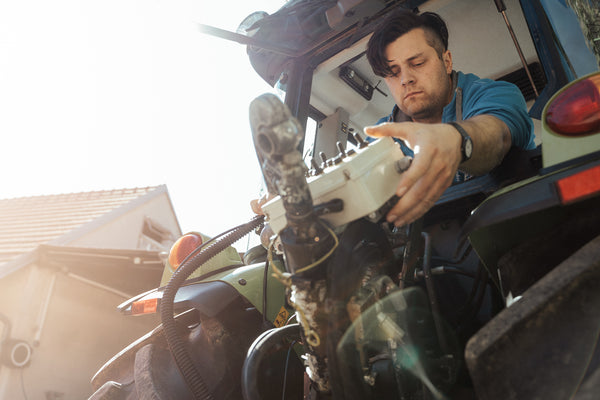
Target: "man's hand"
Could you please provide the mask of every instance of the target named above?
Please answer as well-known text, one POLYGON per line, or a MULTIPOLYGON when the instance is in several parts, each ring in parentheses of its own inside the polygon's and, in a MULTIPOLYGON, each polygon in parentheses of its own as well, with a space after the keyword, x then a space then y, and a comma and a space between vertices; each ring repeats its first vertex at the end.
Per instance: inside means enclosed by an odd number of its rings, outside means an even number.
POLYGON ((401 226, 411 223, 423 215, 432 207, 442 194, 452 183, 461 160, 461 136, 452 126, 445 124, 426 124, 410 122, 401 123, 385 123, 380 125, 365 128, 365 134, 375 137, 391 136, 401 139, 416 153, 410 167, 402 176, 395 193, 400 199, 396 205, 391 209, 386 217, 387 221, 397 226, 401 226))
MULTIPOLYGON (((426 124, 410 122, 401 123, 388 123, 365 128, 365 134, 375 137, 390 136, 400 138, 416 153, 411 166, 401 177, 396 193, 400 199, 387 215, 387 220, 397 226, 405 225, 414 221, 426 213, 435 203, 452 182, 462 158, 461 151, 461 134, 449 124, 426 124)), ((461 170, 476 176, 485 174, 501 163, 511 146, 512 142, 509 127, 494 115, 478 115, 459 122, 471 137, 474 149, 471 159, 461 165, 461 170)))
POLYGON ((271 194, 268 193, 260 198, 261 199, 254 199, 250 201, 251 208, 254 213, 258 215, 264 215, 262 208, 263 205, 275 197, 275 195, 271 194))

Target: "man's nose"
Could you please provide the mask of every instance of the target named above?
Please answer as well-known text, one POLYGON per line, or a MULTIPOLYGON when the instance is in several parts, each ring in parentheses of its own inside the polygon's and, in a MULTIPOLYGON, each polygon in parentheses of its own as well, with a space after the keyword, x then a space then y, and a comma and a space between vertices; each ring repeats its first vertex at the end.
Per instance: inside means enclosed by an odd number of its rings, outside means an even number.
POLYGON ((401 72, 400 81, 401 85, 405 86, 410 84, 414 83, 414 76, 409 72, 403 72, 405 71, 401 72))

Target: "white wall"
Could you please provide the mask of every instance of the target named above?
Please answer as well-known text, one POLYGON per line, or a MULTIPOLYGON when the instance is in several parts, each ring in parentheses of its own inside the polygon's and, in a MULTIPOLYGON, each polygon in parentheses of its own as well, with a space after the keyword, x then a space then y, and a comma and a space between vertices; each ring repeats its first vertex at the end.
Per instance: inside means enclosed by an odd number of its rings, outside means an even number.
POLYGON ((85 399, 92 394, 90 379, 103 364, 124 347, 159 324, 159 316, 137 317, 127 317, 119 314, 114 308, 125 299, 116 295, 75 280, 60 272, 34 265, 30 265, 8 276, 1 281, 0 300, 2 310, 13 322, 12 337, 28 341, 33 347, 31 363, 23 369, 12 369, 5 366, 0 367, 0 399, 24 399, 23 386, 28 399, 45 399, 52 392, 63 395, 59 399, 85 399), (53 275, 55 275, 53 289, 49 299, 46 317, 42 329, 38 332, 40 316, 51 285, 53 275))
POLYGON ((68 243, 69 246, 82 247, 108 248, 113 249, 137 249, 140 235, 143 225, 145 217, 149 216, 159 224, 173 233, 175 239, 181 235, 179 226, 169 198, 166 191, 139 206, 129 210, 124 214, 113 220, 103 224, 96 229, 68 243))

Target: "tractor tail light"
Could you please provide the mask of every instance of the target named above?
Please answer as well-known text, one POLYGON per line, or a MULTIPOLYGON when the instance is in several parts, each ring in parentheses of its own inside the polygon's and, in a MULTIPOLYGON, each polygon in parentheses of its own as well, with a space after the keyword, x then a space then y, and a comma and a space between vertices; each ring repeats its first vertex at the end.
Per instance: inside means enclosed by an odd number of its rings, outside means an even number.
POLYGON ((546 122, 553 132, 560 135, 569 136, 584 136, 595 133, 600 132, 600 74, 595 74, 579 81, 573 84, 556 97, 549 106, 546 115, 546 122))
POLYGON ((172 246, 169 254, 168 261, 172 269, 172 270, 176 270, 185 260, 188 256, 192 254, 197 248, 203 244, 202 236, 196 233, 188 233, 177 240, 172 246))
POLYGON ((138 301, 133 302, 131 306, 131 314, 135 316, 136 315, 140 315, 156 313, 158 306, 158 298, 151 298, 147 299, 143 299, 138 301))
POLYGON ((559 180, 556 183, 562 204, 566 204, 589 197, 600 192, 600 166, 594 167, 559 180))

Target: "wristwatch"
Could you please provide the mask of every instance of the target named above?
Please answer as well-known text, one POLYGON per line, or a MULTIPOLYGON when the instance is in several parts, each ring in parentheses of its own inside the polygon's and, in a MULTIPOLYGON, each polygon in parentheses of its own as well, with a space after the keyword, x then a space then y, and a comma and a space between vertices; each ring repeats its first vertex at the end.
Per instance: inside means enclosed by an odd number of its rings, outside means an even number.
POLYGON ((460 134, 462 138, 461 147, 461 152, 462 158, 461 163, 465 162, 471 158, 473 149, 473 143, 471 138, 461 125, 455 122, 448 122, 448 124, 454 127, 460 134))

